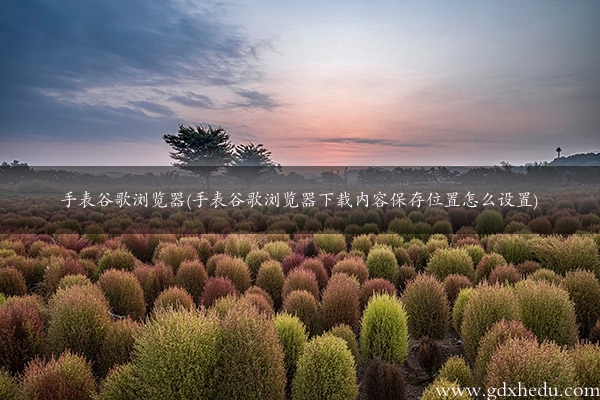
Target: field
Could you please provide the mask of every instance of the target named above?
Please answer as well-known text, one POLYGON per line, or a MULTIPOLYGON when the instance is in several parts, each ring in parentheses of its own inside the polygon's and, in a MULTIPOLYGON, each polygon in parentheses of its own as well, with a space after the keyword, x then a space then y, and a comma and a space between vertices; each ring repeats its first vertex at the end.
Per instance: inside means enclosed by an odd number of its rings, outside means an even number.
POLYGON ((536 388, 546 382, 556 388, 600 386, 600 209, 596 192, 556 191, 540 199, 538 207, 374 207, 340 207, 334 204, 292 209, 265 205, 195 209, 124 207, 66 207, 61 196, 9 196, 0 202, 0 397, 8 399, 220 399, 422 399, 436 398, 435 388, 469 386, 487 388, 522 383, 536 388))

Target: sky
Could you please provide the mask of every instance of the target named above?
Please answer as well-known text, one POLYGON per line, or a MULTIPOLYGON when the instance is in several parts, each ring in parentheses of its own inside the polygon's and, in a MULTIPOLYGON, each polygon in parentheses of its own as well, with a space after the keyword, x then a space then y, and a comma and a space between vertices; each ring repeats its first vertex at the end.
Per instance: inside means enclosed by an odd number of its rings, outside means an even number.
POLYGON ((514 165, 554 159, 558 145, 565 155, 600 151, 600 2, 589 0, 396 0, 344 1, 308 0, 298 1, 254 0, 211 1, 175 0, 3 0, 0 4, 0 161, 17 159, 36 166, 99 165, 170 165, 169 148, 161 136, 177 132, 179 124, 223 126, 235 144, 261 143, 271 151, 273 160, 284 165, 497 165, 503 160, 514 165))

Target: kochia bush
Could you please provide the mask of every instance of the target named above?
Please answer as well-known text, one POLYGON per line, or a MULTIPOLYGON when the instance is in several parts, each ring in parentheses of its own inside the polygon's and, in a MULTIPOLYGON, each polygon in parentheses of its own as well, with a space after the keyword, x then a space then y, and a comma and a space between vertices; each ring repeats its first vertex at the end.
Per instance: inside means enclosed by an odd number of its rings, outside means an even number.
POLYGON ((398 275, 398 265, 396 257, 391 248, 383 245, 375 245, 370 251, 366 260, 366 264, 371 278, 382 278, 396 284, 398 275))
POLYGON ((347 324, 357 333, 360 321, 360 304, 359 283, 355 278, 344 273, 337 273, 332 276, 327 287, 323 292, 322 299, 322 303, 320 311, 322 326, 324 330, 328 330, 338 324, 347 324))
POLYGON ((412 337, 419 338, 427 336, 433 339, 443 339, 448 330, 449 324, 449 309, 447 297, 442 283, 434 277, 430 275, 420 274, 408 284, 402 296, 402 300, 408 317, 408 330, 412 337))
POLYGON ((113 313, 120 316, 128 316, 135 320, 141 320, 145 317, 146 307, 143 290, 139 282, 134 275, 130 272, 112 269, 108 269, 100 277, 98 281, 98 285, 106 297, 113 313))
POLYGON ((595 323, 600 319, 600 284, 592 272, 583 270, 569 271, 561 282, 561 286, 566 289, 575 306, 576 316, 576 320, 579 326, 579 330, 581 337, 587 337, 595 323))
POLYGON ((444 249, 436 251, 430 258, 427 264, 426 271, 434 275, 439 279, 443 281, 448 275, 455 274, 461 274, 473 281, 475 273, 472 259, 466 251, 460 248, 456 248, 454 249, 444 249))

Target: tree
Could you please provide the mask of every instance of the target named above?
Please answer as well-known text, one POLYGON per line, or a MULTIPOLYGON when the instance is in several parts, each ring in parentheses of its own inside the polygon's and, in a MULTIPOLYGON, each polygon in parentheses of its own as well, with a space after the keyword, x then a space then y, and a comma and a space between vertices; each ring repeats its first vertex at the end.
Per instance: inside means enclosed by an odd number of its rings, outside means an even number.
POLYGON ((275 171, 277 168, 271 159, 271 152, 266 149, 262 144, 255 145, 251 142, 247 145, 240 145, 236 146, 232 165, 228 169, 228 174, 245 181, 248 190, 251 182, 252 182, 265 173, 275 171))
POLYGON ((207 186, 207 190, 210 191, 210 176, 233 161, 233 145, 230 141, 230 137, 221 126, 217 127, 198 125, 194 128, 180 124, 178 134, 165 134, 162 139, 174 149, 170 153, 170 157, 177 161, 173 165, 201 176, 205 179, 207 186))

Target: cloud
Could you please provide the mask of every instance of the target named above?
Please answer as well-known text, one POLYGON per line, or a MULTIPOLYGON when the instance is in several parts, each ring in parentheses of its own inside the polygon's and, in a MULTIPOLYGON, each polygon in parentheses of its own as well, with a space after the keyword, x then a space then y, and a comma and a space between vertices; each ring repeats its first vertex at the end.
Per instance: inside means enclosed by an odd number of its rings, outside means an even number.
POLYGON ((160 116, 173 116, 174 114, 171 109, 165 106, 148 101, 135 101, 130 103, 141 109, 160 116))
POLYGON ((169 98, 169 100, 190 107, 195 107, 207 109, 214 109, 215 105, 214 101, 210 97, 187 91, 184 95, 176 95, 169 98))
POLYGON ((374 139, 350 137, 332 137, 328 138, 320 138, 316 139, 317 142, 322 143, 354 144, 359 144, 376 145, 390 147, 422 148, 441 147, 447 147, 443 145, 438 143, 427 143, 407 142, 395 141, 387 139, 374 139))
POLYGON ((256 91, 241 90, 236 92, 236 93, 241 99, 237 101, 229 103, 229 107, 252 108, 261 108, 269 110, 280 106, 282 105, 272 99, 270 95, 256 91))

